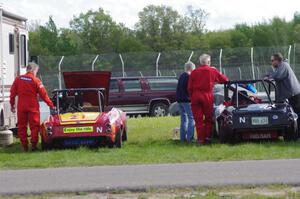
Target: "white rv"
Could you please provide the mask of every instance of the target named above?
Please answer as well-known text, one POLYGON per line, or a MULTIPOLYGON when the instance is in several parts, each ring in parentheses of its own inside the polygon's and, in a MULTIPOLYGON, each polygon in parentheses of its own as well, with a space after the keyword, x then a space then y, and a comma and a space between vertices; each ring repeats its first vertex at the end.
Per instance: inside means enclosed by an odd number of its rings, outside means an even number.
POLYGON ((12 13, 5 10, 0 7, 0 131, 17 127, 16 126, 16 115, 11 113, 9 101, 10 89, 15 78, 17 76, 26 72, 25 67, 28 62, 28 33, 27 29, 26 24, 27 19, 12 13))

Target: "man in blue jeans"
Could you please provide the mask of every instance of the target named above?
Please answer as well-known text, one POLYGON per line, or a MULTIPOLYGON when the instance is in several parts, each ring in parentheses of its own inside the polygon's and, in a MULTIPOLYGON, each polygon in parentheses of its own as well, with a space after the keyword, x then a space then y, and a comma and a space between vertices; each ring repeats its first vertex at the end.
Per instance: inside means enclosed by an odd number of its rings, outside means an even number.
POLYGON ((189 77, 191 73, 195 68, 195 65, 191 62, 190 61, 185 64, 185 72, 180 75, 178 82, 176 93, 176 99, 179 105, 181 116, 180 137, 180 138, 182 142, 187 141, 187 142, 191 142, 194 138, 194 129, 195 125, 193 115, 191 108, 190 98, 188 92, 188 85, 189 77))

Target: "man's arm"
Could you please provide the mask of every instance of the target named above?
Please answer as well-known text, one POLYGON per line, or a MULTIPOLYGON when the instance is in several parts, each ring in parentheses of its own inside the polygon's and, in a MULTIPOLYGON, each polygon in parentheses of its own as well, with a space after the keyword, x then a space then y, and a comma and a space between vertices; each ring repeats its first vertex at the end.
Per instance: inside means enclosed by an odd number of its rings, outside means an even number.
POLYGON ((16 80, 14 81, 12 86, 10 90, 10 100, 11 110, 14 114, 15 110, 15 98, 17 95, 17 86, 18 82, 17 84, 18 79, 14 79, 16 80))
POLYGON ((39 95, 42 99, 50 108, 54 108, 53 102, 50 99, 45 88, 42 83, 37 77, 36 80, 37 88, 39 95))
POLYGON ((286 66, 284 65, 280 65, 282 66, 277 67, 274 72, 272 72, 268 75, 268 79, 273 79, 277 81, 281 81, 282 80, 288 76, 288 70, 286 66))
POLYGON ((216 69, 215 68, 216 76, 216 80, 214 80, 218 83, 224 83, 230 79, 226 76, 222 74, 216 69))
POLYGON ((188 80, 188 92, 190 97, 192 97, 193 87, 193 72, 192 72, 189 77, 188 80))

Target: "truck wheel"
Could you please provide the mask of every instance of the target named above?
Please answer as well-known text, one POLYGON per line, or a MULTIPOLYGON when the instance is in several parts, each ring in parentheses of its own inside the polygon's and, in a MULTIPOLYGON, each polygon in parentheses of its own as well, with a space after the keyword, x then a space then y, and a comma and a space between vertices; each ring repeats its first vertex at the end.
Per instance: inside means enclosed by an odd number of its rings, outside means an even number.
POLYGON ((284 135, 283 136, 285 141, 296 141, 298 138, 298 129, 297 122, 294 122, 294 125, 291 127, 287 128, 284 135))
POLYGON ((41 142, 41 146, 42 150, 47 150, 45 151, 50 150, 54 147, 52 146, 54 145, 46 143, 42 138, 41 142))
POLYGON ((164 103, 154 103, 156 104, 152 105, 151 110, 150 112, 151 116, 158 117, 167 116, 168 114, 168 105, 167 105, 164 103))
POLYGON ((119 131, 116 135, 115 146, 118 148, 122 148, 123 143, 122 138, 122 131, 119 131))

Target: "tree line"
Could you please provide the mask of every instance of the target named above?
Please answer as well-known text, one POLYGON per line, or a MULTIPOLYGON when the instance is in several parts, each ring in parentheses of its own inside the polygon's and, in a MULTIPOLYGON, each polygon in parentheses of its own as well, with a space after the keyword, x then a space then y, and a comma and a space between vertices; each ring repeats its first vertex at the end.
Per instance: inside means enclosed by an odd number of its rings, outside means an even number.
POLYGON ((182 14, 175 10, 171 7, 163 5, 159 6, 154 5, 150 5, 142 9, 138 14, 139 19, 134 28, 128 28, 124 24, 115 22, 110 15, 101 8, 97 10, 91 10, 73 17, 68 28, 58 28, 50 15, 48 22, 42 25, 38 23, 31 23, 29 26, 29 34, 30 40, 29 47, 30 55, 65 55, 88 54, 97 54, 114 52, 119 53, 127 52, 150 51, 160 52, 174 50, 186 50, 211 49, 262 46, 273 46, 286 45, 294 43, 300 43, 300 13, 296 11, 292 20, 288 21, 282 18, 276 17, 263 22, 250 25, 244 23, 236 24, 234 28, 224 30, 210 31, 206 30, 206 24, 209 13, 200 8, 194 8, 191 6, 186 7, 186 13, 182 14))

